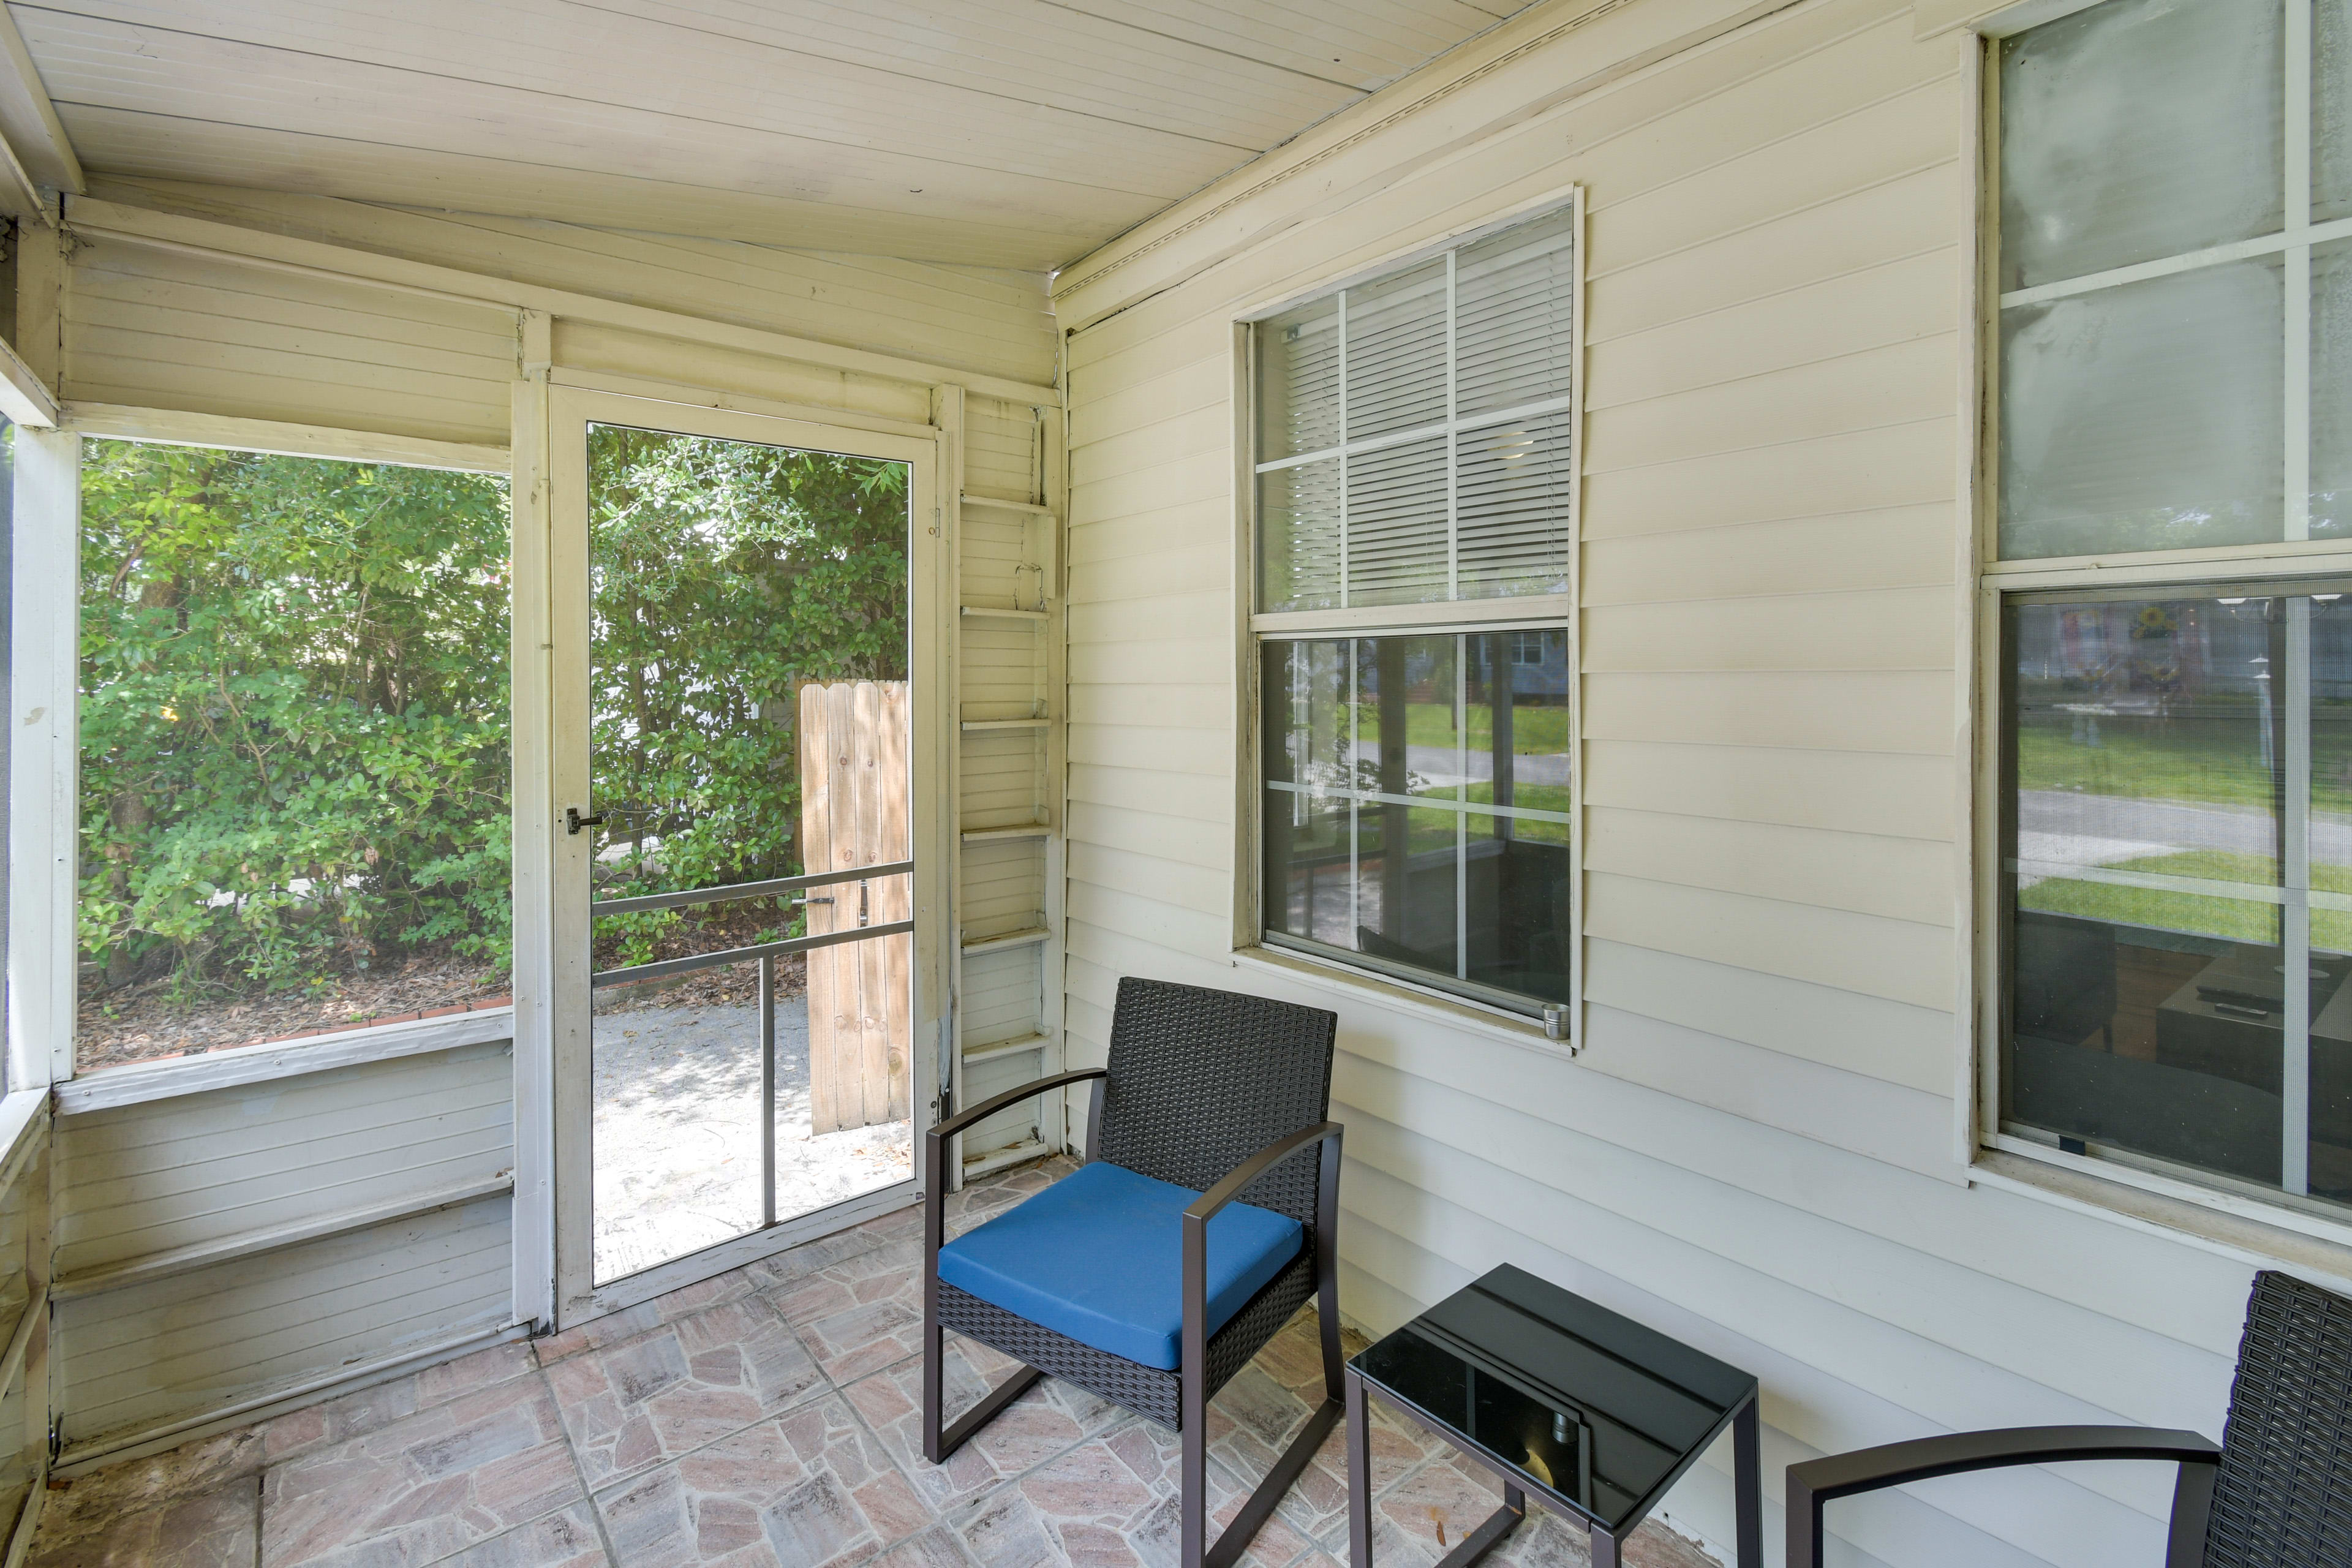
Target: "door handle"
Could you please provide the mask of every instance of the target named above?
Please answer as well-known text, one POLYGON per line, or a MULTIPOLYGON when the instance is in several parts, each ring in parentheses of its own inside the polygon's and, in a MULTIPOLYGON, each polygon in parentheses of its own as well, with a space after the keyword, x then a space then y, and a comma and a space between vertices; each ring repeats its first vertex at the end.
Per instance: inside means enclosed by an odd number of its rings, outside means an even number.
POLYGON ((601 826, 605 822, 604 815, 583 816, 576 806, 567 806, 564 811, 568 836, 575 836, 584 827, 601 826))

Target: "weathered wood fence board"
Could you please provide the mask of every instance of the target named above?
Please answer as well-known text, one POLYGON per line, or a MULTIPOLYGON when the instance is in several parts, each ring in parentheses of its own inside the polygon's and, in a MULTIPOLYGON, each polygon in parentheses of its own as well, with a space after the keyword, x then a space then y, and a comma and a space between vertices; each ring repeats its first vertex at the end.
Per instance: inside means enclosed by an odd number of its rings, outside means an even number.
MULTIPOLYGON (((903 680, 803 684, 799 696, 803 862, 810 874, 904 860, 910 855, 910 691, 903 680)), ((910 1110, 911 937, 904 933, 814 950, 808 953, 807 990, 813 1134, 904 1120, 910 1110)), ((904 874, 836 885, 814 896, 807 907, 809 935, 910 919, 911 882, 904 874)))

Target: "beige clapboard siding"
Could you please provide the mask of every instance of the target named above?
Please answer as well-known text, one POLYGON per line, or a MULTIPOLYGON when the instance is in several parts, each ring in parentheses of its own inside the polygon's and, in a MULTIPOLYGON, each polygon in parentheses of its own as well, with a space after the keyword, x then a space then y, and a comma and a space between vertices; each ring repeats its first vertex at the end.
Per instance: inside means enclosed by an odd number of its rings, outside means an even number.
MULTIPOLYGON (((2007 1402, 2025 1420, 2030 1407, 2088 1406, 2144 1421, 2178 1415, 2226 1384, 2231 1355, 2075 1306, 1954 1262, 1911 1251, 1899 1269, 1853 1270, 1853 1228, 1830 1217, 1783 1212, 1786 1175, 1765 1182, 1781 1194, 1759 1193, 1757 1177, 1689 1168, 1707 1162, 1660 1160, 1628 1146, 1639 1124, 1615 1119, 1656 1098, 1621 1085, 1580 1090, 1568 1119, 1590 1136, 1560 1145, 1550 1120, 1518 1108, 1551 1104, 1564 1086, 1526 1052, 1520 1071, 1485 1050, 1471 1053, 1491 1076, 1475 1092, 1431 1079, 1409 1063, 1451 1043, 1420 1042, 1400 1029, 1345 1058, 1336 1096, 1370 1114, 1363 1158, 1378 1163, 1382 1142, 1410 1144, 1416 1163, 1433 1168, 1448 1162, 1516 1173, 1508 1185, 1548 1210, 1546 1221, 1527 1220, 1534 1237, 1580 1207, 1675 1245, 1692 1266, 1745 1280, 1728 1294, 1705 1297, 1709 1317, 1738 1332, 1801 1336, 1825 1371, 1873 1370, 1914 1380, 1914 1390, 1952 1426, 1976 1426, 2007 1402), (1900 1357, 1876 1367, 1837 1348, 1842 1338, 1902 1336, 1900 1357), (1765 1298, 1785 1292, 1790 1309, 1783 1322, 1765 1298), (1398 1125, 1409 1105, 1412 1131, 1398 1125)), ((1932 1214, 1968 1190, 1803 1142, 1781 1152, 1816 1180, 1842 1166, 1852 1181, 1886 1183, 1895 1197, 1932 1214)), ((1716 1132, 1717 1166, 1757 1162, 1780 1135, 1744 1119, 1685 1110, 1716 1132)), ((2242 1310, 2242 1276, 2220 1259, 2183 1279, 2204 1318, 2242 1310)), ((2066 1270, 2080 1279, 2100 1264, 2149 1265, 2132 1232, 2066 1270)), ((1586 1241, 1591 1263, 1605 1268, 1598 1237, 1586 1241)), ((1473 1199, 1478 1188, 1466 1181, 1453 1190, 1473 1199)), ((1450 1196, 1442 1176, 1431 1190, 1450 1196)))
POLYGON ((276 1256, 268 1268, 227 1264, 190 1275, 58 1304, 67 1442, 76 1443, 182 1419, 472 1331, 496 1331, 509 1316, 512 1267, 508 1201, 504 1196, 315 1243, 276 1256))
POLYGON ((605 229, 538 220, 397 209, 326 197, 161 182, 99 180, 94 195, 251 225, 310 238, 766 329, 845 346, 902 354, 1044 384, 1052 381, 1054 338, 1042 278, 1030 274, 605 229))
MULTIPOLYGON (((1762 376, 1899 344, 1943 337, 1948 330, 1951 296, 1958 287, 1960 251, 1950 245, 1861 271, 1848 271, 1780 293, 1588 344, 1588 411, 1613 409, 1738 378, 1762 376)), ((1596 303, 1591 313, 1608 321, 1610 306, 1596 303)))
POLYGON ((1074 604, 1094 605, 1152 599, 1165 594, 1192 595, 1222 592, 1229 584, 1232 571, 1230 552, 1195 544, 1097 561, 1073 562, 1070 576, 1070 598, 1074 604))
MULTIPOLYGON (((1072 337, 1072 837, 1067 1017, 1073 1061, 1103 1049, 1117 977, 1137 972, 1276 994, 1341 1011, 1340 1099, 1350 1132, 1349 1310, 1382 1326, 1507 1257, 1581 1283, 1767 1372, 1767 1415, 1796 1451, 1834 1449, 1944 1427, 2116 1415, 2213 1426, 2247 1284, 2244 1263, 1956 1181, 1956 697, 1966 113, 1956 41, 1917 42, 1900 0, 1801 5, 1520 122, 1491 98, 1465 116, 1502 126, 1448 160, 1314 193, 1275 186, 1229 230, 1260 235, 1072 337), (1234 717, 1207 703, 1234 687, 1230 320, 1574 181, 1588 189, 1588 463, 1583 494, 1589 1041, 1574 1066, 1360 994, 1231 963, 1234 717), (1173 615, 1153 619, 1146 593, 1169 583, 1173 615)), ((2115 1541, 2146 1539, 2166 1500, 2145 1478, 2040 1478, 2027 1494, 1954 1488, 1854 1519, 1886 1562, 2097 1562, 2115 1541)), ((1559 75, 1601 64, 1560 44, 1559 75)))
POLYGON ((1756 746, 1790 746, 1833 751, 1948 753, 1952 746, 1951 681, 1948 671, 1748 671, 1618 674, 1589 683, 1582 722, 1588 743, 1621 740, 1667 741, 1756 746))
POLYGON ((1160 553, 1219 553, 1207 542, 1221 532, 1230 513, 1230 498, 1213 497, 1129 513, 1091 524, 1070 540, 1072 571, 1129 563, 1160 553))
POLYGON ((964 961, 962 994, 964 1042, 968 1049, 1025 1036, 1035 1029, 1041 1000, 1040 968, 1032 954, 1015 949, 972 955, 964 961))
POLYGON ((1070 830, 1073 839, 1109 848, 1160 856, 1181 865, 1223 867, 1234 847, 1229 824, 1222 818, 1203 819, 1101 803, 1077 794, 1074 786, 1070 813, 1070 830))
POLYGON ((1087 764, 1072 762, 1068 787, 1072 801, 1155 814, 1197 825, 1231 826, 1231 803, 1200 788, 1196 782, 1181 775, 1139 768, 1087 764))
MULTIPOLYGON (((1417 1136, 1458 1140, 1466 1152, 1536 1173, 1559 1191, 1630 1214, 1683 1241, 1717 1235, 1721 1204, 1705 1199, 1688 1205, 1642 1189, 1653 1180, 1738 1187, 1748 1213, 1763 1218, 1741 1256, 1768 1257, 1782 1207, 1803 1212, 1788 1219, 1811 1237, 1844 1230, 1890 1248, 1875 1256, 1895 1274, 1853 1289, 1903 1296, 1905 1259, 1927 1244, 1975 1299, 2030 1309, 2038 1297, 2209 1354, 2226 1367, 2244 1306, 2243 1265, 2074 1211, 2053 1210, 2015 1194, 1885 1170, 1880 1163, 1816 1140, 1790 1141, 1747 1118, 1722 1115, 1606 1078, 1591 1079, 1564 1058, 1472 1035, 1433 1029, 1419 1018, 1344 999, 1344 993, 1280 976, 1248 976, 1252 990, 1322 1006, 1341 996, 1343 1079, 1361 1068, 1378 1068, 1377 1089, 1352 1082, 1340 1094, 1349 1105, 1417 1136), (1423 1097, 1457 1110, 1425 1125, 1413 1114, 1423 1097)), ((1118 974, 1155 955, 1171 978, 1233 985, 1231 961, 1194 959, 1137 936, 1081 931, 1073 935, 1073 1028, 1079 1026, 1083 1001, 1105 1022, 1118 974)), ((2116 1395, 2145 1403, 2179 1397, 2178 1389, 2136 1389, 2116 1395)), ((1848 1291, 1844 1272, 1816 1276, 1822 1289, 1848 1291)), ((1911 1301, 1905 1311, 1937 1315, 1936 1303, 1911 1301)))
POLYGON ((1226 406, 1233 388, 1227 334, 1202 333, 1194 357, 1135 384, 1128 384, 1089 363, 1083 374, 1074 365, 1072 374, 1071 439, 1074 445, 1089 445, 1154 426, 1172 416, 1226 406))
POLYGON ((1588 607, 1584 618, 1583 667, 1589 677, 1712 670, 1836 670, 1950 669, 1955 635, 1948 586, 1803 594, 1588 607))
POLYGON ((1876 837, 1844 831, 1717 819, 1591 805, 1585 814, 1586 866, 1594 871, 1765 898, 1922 924, 1949 926, 1954 913, 1950 846, 1928 840, 1876 837))
POLYGON ((63 298, 61 390, 68 399, 173 408, 504 445, 514 361, 511 317, 504 312, 103 240, 76 250, 63 298))
POLYGON ((511 1047, 499 1042, 65 1117, 58 1123, 58 1268, 68 1273, 199 1244, 222 1242, 366 1209, 407 1194, 425 1194, 493 1178, 512 1168, 511 1047))
POLYGON ((553 332, 555 361, 568 370, 641 378, 659 388, 678 387, 758 398, 765 401, 875 416, 917 426, 929 420, 929 388, 910 382, 785 360, 761 353, 691 343, 600 323, 557 317, 553 332))
POLYGON ((1692 460, 1591 476, 1584 481, 1585 503, 1581 515, 1589 537, 1612 538, 1745 523, 1841 515, 1873 509, 1952 503, 1956 495, 1958 422, 1948 412, 1939 416, 1782 444, 1756 447, 1692 460))
POLYGON ((1590 805, 1675 813, 1688 816, 1836 829, 1885 837, 1950 840, 1955 785, 1948 760, 1940 756, 1868 753, 1701 742, 1669 743, 1620 741, 1588 748, 1585 798, 1590 805))
POLYGON ((1036 409, 1025 405, 1012 405, 992 397, 972 396, 966 399, 963 489, 966 492, 1021 501, 1036 500, 1039 477, 1038 447, 1040 432, 1036 409))
POLYGON ((1946 502, 1918 506, 1585 540, 1583 547, 1588 613, 1616 605, 1689 601, 1714 603, 1756 595, 1817 594, 1949 585, 1956 567, 1948 534, 1950 506, 1946 502))
POLYGON ((1965 203, 1965 174, 1958 162, 1939 159, 1925 167, 1905 171, 1798 210, 1784 211, 1749 226, 1655 255, 1625 257, 1616 269, 1588 272, 1588 310, 1609 324, 1609 344, 1643 332, 1710 317, 1789 291, 1822 288, 1826 280, 1864 273, 1953 247, 1951 214, 1965 203))
MULTIPOLYGON (((1936 1097, 1940 1132, 1948 1143, 1953 1020, 1949 1011, 1896 1002, 1789 977, 1594 936, 1586 945, 1585 994, 1593 1003, 1852 1073, 1874 1078, 1936 1097)), ((1776 1076, 1768 1065, 1748 1064, 1748 1070, 1723 1075, 1722 1083, 1776 1076)), ((1623 1077, 1628 1058, 1637 1053, 1616 1053, 1597 1064, 1623 1077)), ((1807 1123, 1833 1141, 1838 1131, 1833 1119, 1809 1117, 1807 1123)))
POLYGON ((1908 424, 1946 414, 1959 376, 1955 340, 1946 337, 1875 349, 1769 375, 1741 378, 1590 413, 1586 423, 1588 471, 1597 477, 1622 469, 1636 469, 1908 424))
POLYGON ((1929 1007, 1948 1005, 1953 995, 1953 933, 1948 924, 1901 921, 1782 899, 1672 884, 1653 879, 1591 870, 1587 873, 1586 930, 1590 934, 1929 1007))
POLYGON ((977 941, 1009 931, 1034 929, 1042 920, 1044 889, 1042 859, 1033 840, 1003 840, 971 844, 963 847, 961 905, 965 941, 977 941))
POLYGON ((967 820, 994 824, 1020 821, 1035 810, 1042 749, 1034 731, 973 732, 961 736, 961 807, 967 820))

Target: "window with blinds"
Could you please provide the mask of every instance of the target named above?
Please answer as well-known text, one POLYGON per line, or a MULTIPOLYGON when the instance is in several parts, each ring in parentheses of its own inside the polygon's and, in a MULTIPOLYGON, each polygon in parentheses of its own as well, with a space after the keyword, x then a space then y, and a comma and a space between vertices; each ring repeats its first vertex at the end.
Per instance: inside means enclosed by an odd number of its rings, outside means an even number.
POLYGON ((1259 941, 1266 946, 1541 1021, 1546 1035, 1564 1039, 1575 987, 1574 653, 1569 618, 1575 454, 1576 216, 1573 205, 1531 216, 1255 323, 1259 941))
POLYGON ((1570 561, 1575 268, 1573 208, 1525 221, 1387 276, 1305 303, 1255 324, 1258 610, 1282 612, 1435 603, 1566 592, 1570 561))

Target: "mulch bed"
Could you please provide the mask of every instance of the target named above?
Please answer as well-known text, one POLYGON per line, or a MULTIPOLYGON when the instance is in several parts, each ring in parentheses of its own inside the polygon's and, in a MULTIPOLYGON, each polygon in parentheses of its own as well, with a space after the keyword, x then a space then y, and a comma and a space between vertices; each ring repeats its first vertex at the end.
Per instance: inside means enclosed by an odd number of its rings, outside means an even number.
MULTIPOLYGON (((179 987, 167 976, 113 992, 86 990, 79 1004, 76 1056, 78 1072, 341 1032, 361 1027, 507 1005, 512 1001, 509 977, 502 971, 485 974, 478 962, 428 954, 412 959, 397 972, 336 975, 320 992, 237 993, 223 987, 179 987)), ((646 1007, 750 1005, 756 1001, 756 968, 749 963, 726 965, 596 992, 595 1010, 601 1013, 646 1007)), ((763 904, 699 912, 662 935, 655 947, 655 960, 752 944, 761 940, 777 916, 763 904)), ((806 988, 803 957, 789 953, 776 963, 778 996, 798 995, 806 988)), ((612 942, 604 942, 593 958, 600 970, 620 962, 612 942)))

